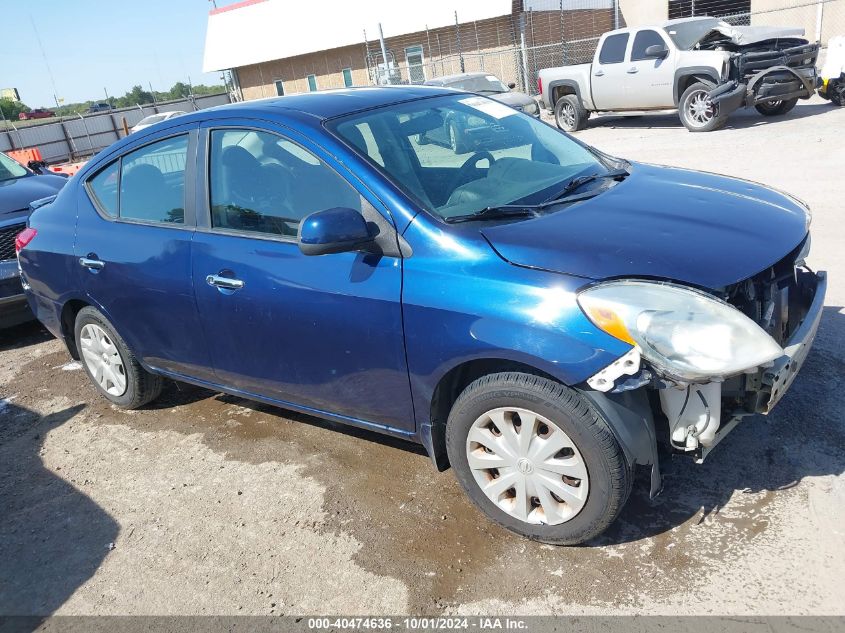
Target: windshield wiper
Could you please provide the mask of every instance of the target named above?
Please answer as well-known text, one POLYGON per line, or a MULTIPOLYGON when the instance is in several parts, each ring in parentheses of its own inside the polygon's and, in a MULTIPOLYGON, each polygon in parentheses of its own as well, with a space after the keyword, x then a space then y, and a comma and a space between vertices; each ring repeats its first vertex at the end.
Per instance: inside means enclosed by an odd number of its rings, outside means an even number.
POLYGON ((504 218, 534 216, 537 205, 503 205, 487 207, 470 214, 463 215, 444 218, 447 223, 457 223, 462 222, 504 218))
POLYGON ((620 168, 604 172, 577 177, 573 179, 559 192, 539 205, 538 208, 543 208, 543 205, 547 206, 558 203, 564 197, 586 184, 603 179, 620 179, 629 175, 628 171, 620 168))

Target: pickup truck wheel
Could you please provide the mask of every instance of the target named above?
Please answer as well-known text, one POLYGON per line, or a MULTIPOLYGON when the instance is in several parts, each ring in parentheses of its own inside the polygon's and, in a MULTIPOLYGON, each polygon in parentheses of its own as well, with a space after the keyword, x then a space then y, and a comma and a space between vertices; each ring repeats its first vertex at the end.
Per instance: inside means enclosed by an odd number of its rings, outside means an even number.
POLYGON ((615 519, 629 496, 633 472, 606 419, 576 391, 552 380, 516 371, 485 376, 470 384, 457 399, 449 415, 446 430, 447 453, 460 484, 473 503, 488 517, 505 528, 531 539, 551 544, 570 545, 579 544, 601 534, 615 519))
POLYGON ((574 132, 583 129, 586 125, 589 114, 583 107, 580 101, 576 95, 565 95, 558 100, 555 106, 554 114, 557 127, 567 132, 574 132))
POLYGON ((794 108, 798 101, 798 97, 790 100, 782 101, 780 100, 760 103, 755 105, 755 109, 761 114, 765 116, 775 116, 785 114, 794 108))
POLYGON ((76 317, 74 330, 76 343, 85 370, 97 390, 109 401, 124 409, 135 409, 152 401, 161 393, 163 382, 161 377, 150 373, 145 370, 120 336, 102 313, 90 306, 81 309, 76 317))
POLYGON ((713 87, 702 82, 695 82, 684 91, 679 104, 679 115, 682 122, 687 129, 692 132, 707 132, 715 130, 723 126, 727 118, 719 115, 718 106, 714 105, 708 96, 713 87))

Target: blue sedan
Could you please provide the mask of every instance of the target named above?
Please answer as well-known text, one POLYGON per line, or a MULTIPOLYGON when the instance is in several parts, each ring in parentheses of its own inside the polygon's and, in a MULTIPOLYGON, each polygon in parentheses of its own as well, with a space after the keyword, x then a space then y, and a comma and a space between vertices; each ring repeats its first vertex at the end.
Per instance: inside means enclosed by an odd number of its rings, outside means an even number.
POLYGON ((631 162, 604 154, 533 118, 488 98, 435 87, 356 88, 237 104, 185 115, 136 133, 100 153, 47 205, 35 210, 18 242, 22 279, 35 314, 83 364, 98 393, 119 407, 138 408, 157 398, 166 377, 419 442, 440 470, 450 466, 472 502, 490 519, 531 539, 558 544, 581 543, 605 531, 625 505, 638 466, 650 470, 652 495, 661 489, 659 457, 669 450, 700 460, 744 417, 769 412, 791 384, 816 334, 825 293, 825 275, 807 269, 810 212, 794 197, 743 180, 631 162), (424 140, 449 120, 473 122, 463 151, 424 140))

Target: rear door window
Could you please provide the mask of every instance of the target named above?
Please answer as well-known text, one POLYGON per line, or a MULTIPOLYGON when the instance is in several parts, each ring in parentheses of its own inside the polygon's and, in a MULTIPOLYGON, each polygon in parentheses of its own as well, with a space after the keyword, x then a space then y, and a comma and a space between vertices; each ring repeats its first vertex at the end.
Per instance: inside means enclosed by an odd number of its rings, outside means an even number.
POLYGON ((599 64, 609 64, 620 63, 624 61, 625 53, 629 36, 628 32, 609 36, 605 40, 600 51, 599 60, 599 64))
POLYGON ((184 198, 188 135, 181 135, 147 145, 122 157, 121 166, 119 213, 121 218, 136 220, 176 224, 184 224, 184 198))

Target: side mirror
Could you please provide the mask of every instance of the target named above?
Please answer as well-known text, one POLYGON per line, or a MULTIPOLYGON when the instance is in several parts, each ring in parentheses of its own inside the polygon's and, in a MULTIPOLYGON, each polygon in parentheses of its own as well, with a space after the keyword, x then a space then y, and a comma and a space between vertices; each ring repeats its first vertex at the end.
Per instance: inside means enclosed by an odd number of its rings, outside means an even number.
POLYGON ((658 44, 647 46, 645 51, 645 55, 649 58, 663 59, 669 55, 669 50, 664 45, 658 44))
POLYGON ((367 223, 359 211, 349 208, 338 207, 312 213, 302 220, 298 232, 298 245, 303 254, 310 256, 353 251, 358 250, 372 243, 374 238, 370 233, 367 223))
POLYGON ((37 174, 43 174, 47 166, 46 162, 42 160, 31 160, 27 162, 27 167, 32 171, 37 174))
POLYGON ((513 82, 511 82, 507 84, 507 86, 509 89, 513 89, 516 88, 516 84, 513 82))

